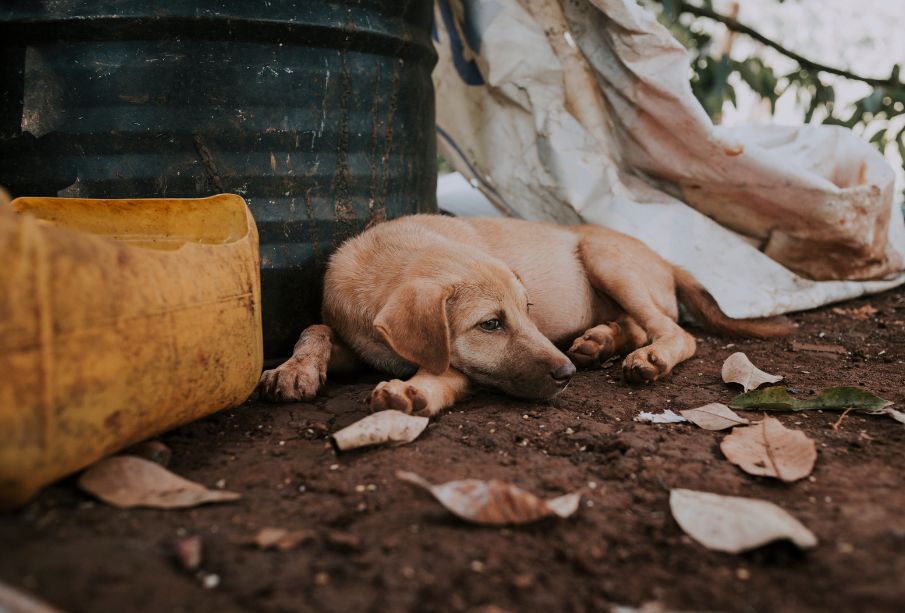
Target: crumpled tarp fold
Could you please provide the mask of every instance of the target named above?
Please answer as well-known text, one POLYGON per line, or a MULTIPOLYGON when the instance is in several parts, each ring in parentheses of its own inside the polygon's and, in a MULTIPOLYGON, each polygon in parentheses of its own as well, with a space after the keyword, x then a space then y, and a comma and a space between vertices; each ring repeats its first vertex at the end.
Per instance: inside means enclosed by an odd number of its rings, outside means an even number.
POLYGON ((690 90, 687 52, 648 11, 628 0, 437 0, 435 20, 439 63, 434 73, 439 147, 445 158, 503 212, 511 216, 569 224, 594 222, 639 238, 666 259, 691 271, 731 317, 759 317, 800 310, 894 287, 905 280, 905 223, 893 200, 894 172, 874 148, 843 127, 758 125, 738 128, 714 126, 690 90))

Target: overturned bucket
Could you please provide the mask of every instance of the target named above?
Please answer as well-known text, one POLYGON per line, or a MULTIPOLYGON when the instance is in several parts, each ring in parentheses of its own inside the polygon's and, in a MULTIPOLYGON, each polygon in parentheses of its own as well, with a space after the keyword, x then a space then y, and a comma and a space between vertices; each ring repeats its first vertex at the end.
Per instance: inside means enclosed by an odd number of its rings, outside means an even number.
POLYGON ((0 207, 0 404, 0 506, 14 506, 27 500, 37 489, 130 444, 245 400, 254 389, 263 364, 258 241, 255 223, 241 196, 222 195, 201 199, 99 200, 20 197, 11 204, 14 212, 0 207))

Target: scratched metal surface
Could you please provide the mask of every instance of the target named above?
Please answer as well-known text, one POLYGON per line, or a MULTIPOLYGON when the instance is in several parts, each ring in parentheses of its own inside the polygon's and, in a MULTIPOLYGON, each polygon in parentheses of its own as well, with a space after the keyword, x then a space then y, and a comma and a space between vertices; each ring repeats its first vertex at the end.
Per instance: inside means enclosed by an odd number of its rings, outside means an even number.
POLYGON ((0 10, 0 180, 14 195, 92 197, 188 197, 231 191, 246 197, 260 230, 265 348, 269 357, 288 354, 301 327, 318 319, 321 275, 330 252, 347 237, 380 219, 435 210, 436 171, 433 92, 430 74, 436 59, 430 39, 431 1, 384 0, 329 2, 318 0, 252 1, 190 0, 143 1, 49 0, 4 2, 0 10))

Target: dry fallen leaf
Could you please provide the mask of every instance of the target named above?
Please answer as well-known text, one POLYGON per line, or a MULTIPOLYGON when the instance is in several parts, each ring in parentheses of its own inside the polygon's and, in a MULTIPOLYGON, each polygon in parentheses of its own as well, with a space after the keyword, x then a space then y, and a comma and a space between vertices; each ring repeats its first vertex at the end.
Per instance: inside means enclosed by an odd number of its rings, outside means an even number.
POLYGON ((712 403, 699 407, 680 411, 681 415, 689 421, 702 428, 708 430, 721 430, 735 426, 751 424, 749 420, 738 415, 725 405, 718 403, 712 403))
POLYGON ((738 553, 756 548, 779 539, 788 539, 801 548, 809 548, 817 545, 817 539, 806 527, 783 509, 770 502, 756 499, 726 496, 684 489, 673 489, 670 495, 670 507, 673 516, 683 531, 708 549, 732 553, 738 553))
POLYGON ((429 419, 425 417, 408 415, 400 411, 392 410, 385 410, 377 412, 362 419, 333 434, 330 439, 338 451, 348 450, 366 446, 390 443, 396 445, 406 444, 416 439, 427 427, 429 419))
POLYGON ((885 414, 889 416, 893 419, 901 423, 905 424, 905 412, 900 411, 887 407, 877 411, 872 414, 885 414))
POLYGON ((905 413, 889 408, 894 403, 880 397, 865 389, 853 387, 835 387, 822 390, 816 397, 809 399, 798 399, 791 395, 786 387, 776 386, 760 390, 744 393, 733 399, 729 405, 734 408, 747 410, 756 409, 766 411, 788 411, 821 410, 855 411, 873 415, 887 415, 899 422, 905 423, 905 413))
POLYGON ((345 550, 358 550, 361 546, 361 538, 356 534, 335 530, 334 531, 330 531, 325 534, 325 542, 337 548, 345 550))
POLYGON ((316 535, 313 530, 289 530, 281 528, 265 527, 252 537, 242 539, 242 543, 254 545, 261 549, 275 549, 281 551, 287 551, 293 549, 303 543, 314 539, 316 535))
POLYGON ((791 349, 796 352, 809 352, 828 353, 840 355, 844 355, 847 354, 847 350, 844 346, 829 344, 807 343, 792 341, 791 344, 791 349))
POLYGON ((496 480, 487 481, 472 479, 448 482, 443 484, 434 485, 413 472, 397 471, 396 476, 400 479, 426 489, 447 509, 462 519, 480 524, 492 525, 525 524, 556 515, 562 518, 570 517, 577 509, 580 501, 580 495, 576 493, 569 494, 545 501, 528 492, 508 483, 496 480))
POLYGON ((41 600, 36 596, 0 582, 0 612, 5 613, 60 613, 60 610, 53 607, 41 600))
POLYGON ((765 383, 773 383, 782 380, 783 376, 772 375, 761 370, 755 367, 744 353, 740 352, 736 352, 728 357, 723 364, 721 373, 724 383, 737 383, 743 386, 744 390, 747 391, 757 388, 765 383))
POLYGON ((166 509, 194 507, 201 504, 236 500, 241 497, 238 493, 222 490, 210 490, 199 484, 185 479, 170 472, 156 463, 134 456, 111 456, 93 465, 80 476, 78 483, 81 488, 107 503, 120 508, 143 507, 166 509))
POLYGON ((766 417, 755 425, 735 428, 721 443, 720 448, 728 459, 749 474, 774 477, 790 482, 804 478, 812 472, 817 457, 815 443, 803 431, 787 429, 776 418, 766 417))
POLYGON ((671 409, 667 409, 661 413, 642 412, 634 418, 634 421, 644 423, 654 423, 658 424, 671 423, 683 423, 689 421, 684 417, 675 413, 671 409))
POLYGON ((869 304, 865 304, 860 307, 856 308, 851 307, 847 308, 836 307, 832 309, 833 313, 850 317, 860 320, 867 320, 873 317, 873 316, 880 311, 869 304))

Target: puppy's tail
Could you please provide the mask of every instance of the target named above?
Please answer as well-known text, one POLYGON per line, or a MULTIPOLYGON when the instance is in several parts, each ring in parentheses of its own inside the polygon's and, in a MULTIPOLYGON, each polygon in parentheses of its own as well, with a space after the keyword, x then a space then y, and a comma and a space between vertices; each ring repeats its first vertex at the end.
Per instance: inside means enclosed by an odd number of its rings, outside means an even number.
POLYGON ((784 316, 758 319, 734 319, 727 316, 721 309, 713 297, 690 273, 679 267, 673 267, 678 299, 691 313, 699 325, 709 331, 723 335, 762 338, 769 338, 789 335, 794 329, 794 324, 784 316))

